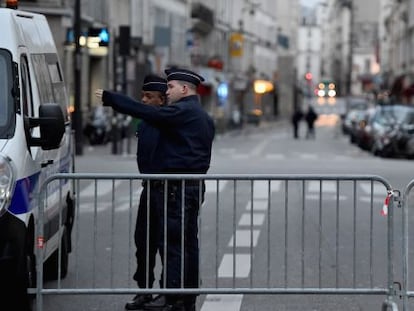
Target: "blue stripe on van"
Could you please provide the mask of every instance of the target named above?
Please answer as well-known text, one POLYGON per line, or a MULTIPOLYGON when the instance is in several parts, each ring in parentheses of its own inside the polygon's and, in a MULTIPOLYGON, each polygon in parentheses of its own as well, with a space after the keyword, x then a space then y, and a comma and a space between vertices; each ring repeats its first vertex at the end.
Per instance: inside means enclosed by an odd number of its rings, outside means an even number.
POLYGON ((9 210, 12 214, 20 214, 27 213, 31 208, 30 202, 32 198, 32 195, 39 178, 40 172, 37 173, 17 181, 14 193, 9 210))

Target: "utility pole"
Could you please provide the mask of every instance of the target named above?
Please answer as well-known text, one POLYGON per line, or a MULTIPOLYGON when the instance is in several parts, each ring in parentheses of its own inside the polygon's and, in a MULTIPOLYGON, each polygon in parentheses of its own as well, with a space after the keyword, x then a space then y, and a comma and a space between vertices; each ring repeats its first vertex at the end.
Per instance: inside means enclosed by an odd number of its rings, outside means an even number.
POLYGON ((351 95, 352 89, 352 81, 353 63, 354 41, 354 13, 353 0, 348 0, 348 6, 350 13, 350 19, 349 40, 349 44, 348 65, 348 70, 347 74, 346 87, 347 95, 351 95))
POLYGON ((75 44, 74 67, 74 101, 73 124, 73 128, 75 132, 75 151, 76 155, 83 155, 82 119, 81 96, 81 63, 82 59, 81 54, 81 49, 79 40, 81 35, 81 9, 80 0, 75 0, 74 15, 74 36, 75 44))

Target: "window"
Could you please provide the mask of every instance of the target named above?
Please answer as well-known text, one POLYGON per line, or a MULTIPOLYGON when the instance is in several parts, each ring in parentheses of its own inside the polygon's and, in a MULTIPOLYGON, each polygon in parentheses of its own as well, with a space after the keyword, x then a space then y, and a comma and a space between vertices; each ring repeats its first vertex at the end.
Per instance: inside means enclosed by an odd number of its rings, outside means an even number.
POLYGON ((14 135, 15 127, 15 108, 16 98, 18 98, 18 84, 15 78, 15 64, 13 64, 11 54, 6 50, 0 48, 0 139, 6 139, 11 137, 14 135))
POLYGON ((70 119, 67 109, 68 104, 66 91, 60 67, 59 66, 58 59, 56 54, 36 54, 31 56, 35 70, 35 74, 38 86, 41 104, 52 103, 60 104, 66 120, 70 119))
POLYGON ((27 59, 24 55, 21 59, 21 92, 22 96, 21 101, 22 105, 23 115, 31 117, 32 115, 33 117, 33 105, 31 87, 29 71, 28 63, 27 59))

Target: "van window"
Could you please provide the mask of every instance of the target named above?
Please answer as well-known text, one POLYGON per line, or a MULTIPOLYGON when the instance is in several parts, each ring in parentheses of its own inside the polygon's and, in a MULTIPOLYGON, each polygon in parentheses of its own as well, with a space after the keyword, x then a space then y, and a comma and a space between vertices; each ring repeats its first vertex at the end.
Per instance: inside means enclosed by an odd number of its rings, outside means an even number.
POLYGON ((21 76, 22 86, 21 84, 22 100, 21 98, 23 114, 26 116, 32 117, 33 115, 33 105, 31 89, 29 70, 27 58, 24 55, 21 59, 21 76))
POLYGON ((0 139, 5 139, 10 138, 14 135, 15 127, 15 99, 13 95, 14 79, 13 66, 11 54, 6 50, 0 48, 0 139))
POLYGON ((42 103, 55 103, 60 105, 64 114, 66 120, 68 120, 67 104, 68 106, 66 90, 56 54, 33 54, 31 57, 33 63, 35 75, 39 88, 39 96, 42 103))

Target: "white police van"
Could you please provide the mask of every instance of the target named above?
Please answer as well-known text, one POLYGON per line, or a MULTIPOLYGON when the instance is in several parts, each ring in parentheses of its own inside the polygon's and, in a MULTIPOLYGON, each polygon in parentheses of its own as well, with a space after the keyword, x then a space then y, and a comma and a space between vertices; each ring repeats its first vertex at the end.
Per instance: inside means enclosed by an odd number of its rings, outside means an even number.
POLYGON ((0 173, 0 291, 6 288, 13 294, 31 287, 35 287, 36 271, 35 247, 40 243, 43 251, 45 274, 52 278, 65 277, 68 266, 68 254, 71 248, 71 231, 74 217, 73 186, 69 180, 53 182, 47 189, 47 202, 44 214, 44 236, 40 240, 35 236, 38 212, 38 201, 35 194, 39 191, 39 185, 52 173, 73 172, 73 155, 69 106, 63 75, 54 41, 45 16, 0 6, 0 173))

